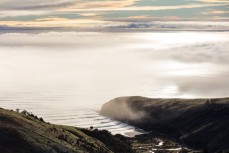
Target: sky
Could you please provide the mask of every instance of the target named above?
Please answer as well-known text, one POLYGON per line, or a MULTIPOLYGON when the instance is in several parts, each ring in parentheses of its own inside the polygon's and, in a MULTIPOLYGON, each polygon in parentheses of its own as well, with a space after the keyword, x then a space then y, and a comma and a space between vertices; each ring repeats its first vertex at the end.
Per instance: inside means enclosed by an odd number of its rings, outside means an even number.
POLYGON ((21 0, 20 2, 17 0, 0 0, 0 31, 2 32, 12 30, 36 30, 59 31, 63 30, 86 31, 141 31, 164 30, 229 30, 229 0, 57 0, 53 1, 41 0, 21 0))

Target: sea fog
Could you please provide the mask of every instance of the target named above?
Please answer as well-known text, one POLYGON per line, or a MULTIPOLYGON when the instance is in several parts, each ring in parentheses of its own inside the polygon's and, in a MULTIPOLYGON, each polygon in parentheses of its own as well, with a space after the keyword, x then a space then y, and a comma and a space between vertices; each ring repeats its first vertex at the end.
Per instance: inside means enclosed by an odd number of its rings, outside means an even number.
POLYGON ((229 93, 229 32, 175 32, 141 33, 109 33, 50 32, 37 34, 9 33, 0 35, 0 107, 11 109, 25 109, 38 115, 53 123, 64 124, 85 127, 92 125, 99 128, 111 129, 115 133, 127 130, 133 130, 133 127, 120 123, 99 115, 96 111, 98 111, 104 103, 116 97, 137 95, 155 98, 168 98, 172 97, 183 98, 227 97, 229 93))

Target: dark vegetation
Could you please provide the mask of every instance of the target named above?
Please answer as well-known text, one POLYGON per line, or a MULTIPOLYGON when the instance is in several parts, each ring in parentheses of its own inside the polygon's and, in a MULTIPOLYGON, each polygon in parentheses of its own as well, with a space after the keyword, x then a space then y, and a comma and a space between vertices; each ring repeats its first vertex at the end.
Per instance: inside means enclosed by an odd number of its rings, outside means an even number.
POLYGON ((85 129, 81 129, 84 133, 90 136, 99 140, 105 144, 105 145, 110 146, 110 149, 115 152, 120 153, 130 153, 134 151, 132 150, 131 149, 131 145, 124 136, 118 134, 114 136, 111 137, 111 133, 109 131, 105 130, 92 129, 90 130, 85 129))
POLYGON ((132 152, 130 145, 126 140, 121 137, 117 136, 113 137, 109 132, 105 131, 100 131, 96 129, 81 129, 73 127, 67 126, 54 125, 46 122, 41 118, 39 118, 31 113, 29 113, 26 111, 20 112, 22 113, 1 109, 0 110, 0 152, 3 153, 106 153, 119 152, 132 152))
POLYGON ((153 99, 142 97, 120 97, 122 98, 117 98, 103 105, 101 112, 102 115, 105 115, 124 122, 131 124, 152 132, 147 137, 161 136, 172 139, 182 144, 184 144, 196 149, 202 150, 206 152, 229 152, 229 98, 215 99, 153 99))

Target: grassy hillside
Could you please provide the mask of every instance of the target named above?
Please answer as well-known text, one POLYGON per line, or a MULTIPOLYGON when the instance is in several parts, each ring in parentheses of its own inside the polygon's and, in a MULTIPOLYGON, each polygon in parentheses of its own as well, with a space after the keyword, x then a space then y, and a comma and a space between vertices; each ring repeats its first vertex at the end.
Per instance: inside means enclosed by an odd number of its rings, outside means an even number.
POLYGON ((133 152, 129 144, 117 136, 112 136, 108 131, 103 131, 98 134, 99 130, 90 130, 75 128, 76 127, 53 125, 54 124, 45 123, 42 119, 35 116, 31 114, 24 113, 24 114, 2 109, 0 109, 0 149, 1 153, 65 153, 87 153, 96 152, 100 153, 123 152, 133 152), (112 147, 114 146, 120 146, 118 147, 112 147))
POLYGON ((153 131, 150 135, 158 134, 169 137, 175 139, 180 142, 188 145, 194 148, 207 150, 210 152, 222 151, 229 152, 229 98, 215 99, 153 99, 142 97, 122 97, 120 98, 116 98, 105 104, 103 106, 101 110, 101 114, 117 119, 142 128, 144 129, 153 131))

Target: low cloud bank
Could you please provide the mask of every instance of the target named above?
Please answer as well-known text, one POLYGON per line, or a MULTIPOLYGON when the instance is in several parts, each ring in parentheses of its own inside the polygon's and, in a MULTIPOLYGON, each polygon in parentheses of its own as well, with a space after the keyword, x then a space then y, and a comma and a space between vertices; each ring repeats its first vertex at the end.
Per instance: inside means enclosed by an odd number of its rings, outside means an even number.
MULTIPOLYGON (((168 32, 146 33, 96 33, 92 32, 88 33, 80 32, 51 32, 47 33, 33 34, 10 33, 0 35, 0 82, 1 86, 0 91, 4 96, 22 92, 20 91, 37 93, 41 92, 56 98, 63 94, 61 98, 63 103, 91 106, 95 106, 99 107, 106 101, 114 97, 130 95, 139 95, 147 97, 160 97, 164 98, 175 97, 195 98, 196 97, 227 97, 229 94, 229 69, 229 51, 228 32, 168 32)), ((18 95, 17 100, 23 101, 23 96, 18 95)), ((135 117, 133 113, 127 111, 129 115, 135 117)))

